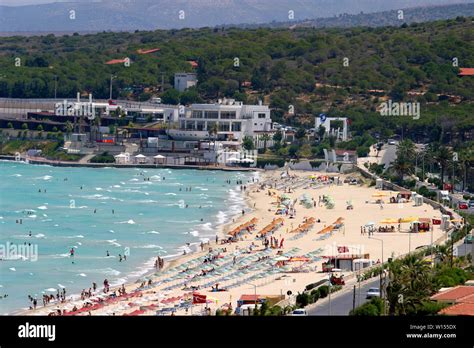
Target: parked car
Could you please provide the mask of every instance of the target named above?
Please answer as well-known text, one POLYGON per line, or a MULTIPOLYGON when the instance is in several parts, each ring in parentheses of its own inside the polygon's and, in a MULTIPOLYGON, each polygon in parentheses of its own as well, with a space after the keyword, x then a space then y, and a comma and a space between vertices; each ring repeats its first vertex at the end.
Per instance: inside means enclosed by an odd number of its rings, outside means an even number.
POLYGON ((463 210, 467 210, 468 208, 468 203, 466 202, 459 202, 458 206, 459 208, 459 209, 463 210))
POLYGON ((468 204, 469 208, 474 208, 474 200, 470 200, 468 204))
POLYGON ((379 288, 371 288, 367 291, 366 295, 366 299, 370 299, 378 297, 380 297, 380 292, 379 288))
POLYGON ((472 244, 473 242, 473 235, 467 235, 464 239, 464 244, 472 244))
POLYGON ((306 316, 308 315, 305 309, 298 309, 294 310, 291 314, 291 316, 306 316))

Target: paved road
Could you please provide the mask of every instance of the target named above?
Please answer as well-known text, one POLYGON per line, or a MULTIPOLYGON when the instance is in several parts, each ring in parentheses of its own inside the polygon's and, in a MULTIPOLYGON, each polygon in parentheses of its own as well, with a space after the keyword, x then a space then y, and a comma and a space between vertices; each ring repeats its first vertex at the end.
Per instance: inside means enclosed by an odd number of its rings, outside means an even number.
POLYGON ((457 246, 457 256, 463 256, 467 255, 471 253, 473 249, 473 244, 465 244, 463 243, 457 246))
MULTIPOLYGON (((346 292, 340 295, 335 298, 331 297, 331 315, 337 315, 344 316, 348 315, 350 311, 353 307, 353 285, 349 285, 350 291, 340 290, 346 292)), ((325 299, 323 303, 309 310, 308 311, 308 315, 317 316, 325 316, 329 315, 329 302, 325 299)), ((360 305, 368 301, 365 297, 367 292, 369 288, 374 287, 379 287, 379 277, 364 284, 360 288, 360 305)), ((357 283, 356 284, 356 308, 359 303, 359 293, 357 283)))
POLYGON ((396 157, 397 145, 385 145, 384 151, 385 150, 384 154, 380 163, 385 165, 386 170, 394 160, 395 162, 396 157))

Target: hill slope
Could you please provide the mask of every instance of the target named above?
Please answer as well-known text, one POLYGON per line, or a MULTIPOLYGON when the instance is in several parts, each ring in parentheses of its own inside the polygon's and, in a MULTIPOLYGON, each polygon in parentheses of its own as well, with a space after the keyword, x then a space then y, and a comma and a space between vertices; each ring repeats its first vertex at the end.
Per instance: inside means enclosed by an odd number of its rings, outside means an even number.
MULTIPOLYGON (((192 28, 210 26, 249 23, 268 23, 274 21, 282 22, 289 19, 289 10, 294 11, 295 20, 309 19, 335 16, 343 13, 350 14, 377 12, 418 6, 452 4, 447 0, 340 0, 336 1, 330 0, 201 0, 197 1, 181 0, 104 0, 93 2, 85 2, 81 1, 12 7, 0 6, 0 32, 37 31, 47 32, 56 31, 101 31, 106 30, 119 31, 164 29, 188 27, 192 28), (70 10, 75 10, 75 19, 70 19, 70 10), (184 11, 184 19, 179 18, 179 11, 184 11)), ((456 0, 457 3, 467 3, 473 0, 456 0)))

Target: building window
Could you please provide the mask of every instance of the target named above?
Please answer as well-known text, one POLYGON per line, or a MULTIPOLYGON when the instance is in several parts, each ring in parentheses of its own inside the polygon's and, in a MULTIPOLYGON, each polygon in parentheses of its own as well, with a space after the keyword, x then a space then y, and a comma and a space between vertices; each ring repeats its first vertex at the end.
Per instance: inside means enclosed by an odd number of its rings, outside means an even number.
POLYGON ((239 122, 235 122, 233 123, 232 124, 232 131, 239 132, 241 131, 241 123, 239 122))
POLYGON ((221 115, 220 118, 223 119, 236 119, 236 112, 234 111, 221 111, 221 115))
POLYGON ((265 119, 266 118, 266 114, 264 113, 259 113, 258 116, 259 119, 265 119))
POLYGON ((230 131, 230 127, 229 123, 220 123, 219 126, 219 131, 223 132, 227 132, 230 131))
POLYGON ((207 129, 205 130, 209 131, 212 131, 214 127, 216 124, 216 122, 210 121, 208 122, 207 123, 207 129))
POLYGON ((198 110, 200 111, 193 110, 192 113, 192 118, 202 118, 202 111, 198 110))
POLYGON ((196 129, 200 131, 204 130, 205 126, 205 122, 201 121, 199 121, 198 120, 196 129))
POLYGON ((218 119, 218 111, 204 111, 204 118, 211 119, 218 119))

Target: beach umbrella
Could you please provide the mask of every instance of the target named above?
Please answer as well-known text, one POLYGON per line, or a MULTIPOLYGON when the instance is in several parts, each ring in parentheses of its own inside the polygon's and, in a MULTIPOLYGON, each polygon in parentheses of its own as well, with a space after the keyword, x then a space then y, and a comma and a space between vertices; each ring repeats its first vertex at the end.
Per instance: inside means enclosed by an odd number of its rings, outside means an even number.
POLYGON ((291 260, 287 257, 283 256, 279 256, 274 259, 276 261, 286 261, 291 260))
POLYGON ((398 222, 398 220, 396 219, 392 219, 388 218, 386 219, 382 219, 384 220, 380 221, 380 224, 397 224, 398 222))
POLYGON ((418 217, 405 217, 407 218, 402 218, 400 219, 400 223, 408 223, 416 221, 418 221, 418 217))

